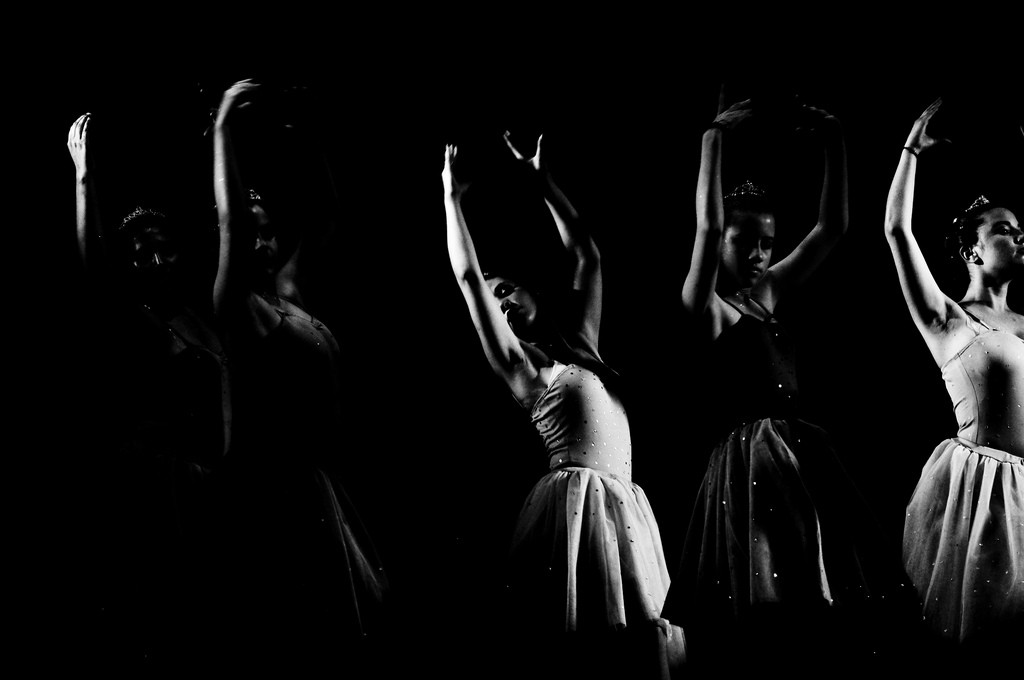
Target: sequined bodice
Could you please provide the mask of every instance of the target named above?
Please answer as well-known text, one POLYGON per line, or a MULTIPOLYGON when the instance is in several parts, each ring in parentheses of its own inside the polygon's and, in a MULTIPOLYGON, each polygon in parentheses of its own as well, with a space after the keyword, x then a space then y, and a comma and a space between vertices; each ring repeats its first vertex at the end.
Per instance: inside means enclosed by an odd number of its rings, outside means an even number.
POLYGON ((552 469, 567 465, 575 465, 613 473, 631 480, 631 442, 628 418, 620 399, 609 390, 603 380, 591 371, 571 363, 561 370, 535 404, 530 417, 543 441, 549 457, 549 465, 552 469))
POLYGON ((1024 359, 1024 341, 1011 333, 979 326, 979 332, 959 353, 942 366, 941 372, 953 404, 959 427, 958 436, 968 442, 1002 450, 1018 456, 1024 456, 1024 359))
POLYGON ((782 325, 772 316, 764 320, 744 313, 738 322, 725 329, 714 342, 712 350, 714 366, 711 384, 711 392, 716 413, 722 429, 728 431, 741 424, 765 417, 790 417, 798 414, 799 394, 796 370, 795 344, 782 325))

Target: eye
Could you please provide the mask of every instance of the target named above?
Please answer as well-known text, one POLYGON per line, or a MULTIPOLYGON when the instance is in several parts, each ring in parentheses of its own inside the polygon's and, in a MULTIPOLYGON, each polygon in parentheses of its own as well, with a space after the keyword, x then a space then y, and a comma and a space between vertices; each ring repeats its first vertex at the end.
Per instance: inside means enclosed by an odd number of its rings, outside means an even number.
POLYGON ((494 292, 494 297, 501 298, 505 297, 513 292, 514 287, 507 283, 502 283, 495 287, 494 292))

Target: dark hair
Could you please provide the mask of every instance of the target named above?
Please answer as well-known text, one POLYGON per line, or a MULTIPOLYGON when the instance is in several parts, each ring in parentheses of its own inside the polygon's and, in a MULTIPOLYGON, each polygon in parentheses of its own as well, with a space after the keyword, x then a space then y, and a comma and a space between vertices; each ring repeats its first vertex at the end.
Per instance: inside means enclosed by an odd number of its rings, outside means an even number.
POLYGON ((751 181, 747 180, 735 188, 723 197, 723 208, 726 215, 735 212, 773 213, 773 206, 764 187, 755 184, 751 181))
POLYGON ((569 339, 574 335, 569 329, 583 312, 579 291, 570 290, 566 291, 561 287, 542 283, 538 275, 531 276, 523 272, 514 272, 503 269, 487 269, 482 274, 485 280, 498 277, 516 282, 528 290, 537 303, 538 309, 548 323, 553 335, 547 342, 530 342, 549 357, 563 364, 574 363, 588 369, 607 381, 616 381, 620 379, 619 373, 606 364, 593 350, 580 346, 569 339))
POLYGON ((991 201, 985 195, 979 195, 967 209, 963 211, 953 220, 951 228, 946 238, 946 244, 952 259, 960 260, 960 253, 963 248, 970 248, 978 243, 978 229, 984 222, 981 216, 986 212, 996 207, 1007 207, 1003 203, 991 201))

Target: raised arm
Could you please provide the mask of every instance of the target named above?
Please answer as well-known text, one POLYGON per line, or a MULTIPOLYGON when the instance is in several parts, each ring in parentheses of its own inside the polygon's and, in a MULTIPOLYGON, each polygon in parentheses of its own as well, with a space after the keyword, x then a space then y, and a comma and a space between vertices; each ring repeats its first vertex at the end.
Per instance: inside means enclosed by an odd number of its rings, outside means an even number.
POLYGON ((452 268, 466 302, 486 356, 495 373, 505 380, 520 403, 527 403, 533 390, 531 383, 537 376, 537 370, 527 358, 522 345, 506 321, 495 297, 486 285, 463 213, 461 203, 463 194, 468 184, 457 176, 457 149, 449 144, 445 152, 445 162, 442 174, 447 231, 447 243, 452 268))
POLYGON ((249 81, 242 81, 235 84, 224 93, 214 126, 214 189, 217 207, 219 232, 220 236, 218 266, 213 295, 214 310, 218 317, 222 317, 232 309, 237 309, 248 292, 247 272, 248 258, 251 254, 251 244, 246 238, 248 234, 254 233, 252 224, 253 218, 246 204, 246 195, 239 171, 232 138, 232 123, 238 111, 248 104, 259 89, 258 85, 249 81))
POLYGON ((804 106, 802 111, 803 120, 796 130, 806 130, 820 135, 823 142, 825 157, 825 166, 816 225, 789 255, 770 268, 766 275, 769 295, 773 296, 773 302, 788 291, 804 282, 818 267, 847 230, 849 221, 847 165, 845 138, 841 124, 837 118, 820 109, 804 106))
POLYGON ((963 316, 958 306, 940 290, 912 233, 912 215, 916 170, 919 155, 939 142, 927 133, 928 122, 941 106, 941 97, 931 104, 915 122, 907 140, 888 194, 885 218, 885 233, 894 258, 900 283, 912 317, 938 361, 941 357, 941 338, 945 335, 950 318, 963 316))
POLYGON ((542 154, 543 134, 538 137, 536 149, 532 157, 527 158, 511 143, 510 136, 507 131, 504 137, 507 145, 516 158, 524 163, 534 171, 539 179, 546 205, 555 223, 564 246, 572 259, 574 272, 572 288, 582 294, 583 312, 579 332, 595 353, 598 345, 602 312, 603 288, 600 252, 589 231, 570 201, 555 182, 542 154))
POLYGON ((67 145, 76 169, 76 223, 77 239, 81 258, 87 273, 94 276, 110 263, 104 261, 108 258, 103 249, 106 241, 96 196, 91 146, 89 140, 89 125, 92 114, 86 113, 79 117, 69 129, 67 145))
POLYGON ((682 301, 684 309, 701 322, 712 338, 717 337, 723 328, 724 304, 715 292, 720 264, 725 220, 721 183, 721 165, 723 136, 752 115, 750 100, 745 100, 721 111, 702 137, 701 162, 698 178, 695 203, 696 213, 696 230, 689 268, 682 289, 682 301))

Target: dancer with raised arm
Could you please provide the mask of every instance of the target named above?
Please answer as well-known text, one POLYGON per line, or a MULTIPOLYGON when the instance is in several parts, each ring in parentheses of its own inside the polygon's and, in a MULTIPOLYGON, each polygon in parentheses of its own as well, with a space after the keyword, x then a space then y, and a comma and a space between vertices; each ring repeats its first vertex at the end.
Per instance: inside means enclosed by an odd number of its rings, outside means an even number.
POLYGON ((980 196, 956 218, 951 243, 971 278, 965 295, 957 303, 940 289, 911 230, 917 166, 944 140, 933 137, 927 128, 943 102, 933 101, 912 126, 891 185, 885 216, 885 230, 910 314, 944 379, 959 425, 957 435, 939 443, 925 464, 907 508, 903 546, 904 566, 922 601, 924 619, 935 635, 957 647, 1002 651, 1019 640, 1024 614, 1024 343, 1024 317, 1008 306, 1009 285, 1024 273, 1024 232, 1014 212, 994 197, 980 196))
POLYGON ((706 341, 713 374, 710 399, 716 439, 688 528, 680 566, 675 573, 663 616, 687 630, 691 662, 700 668, 753 667, 771 658, 810 663, 838 652, 840 622, 864 619, 851 613, 870 595, 873 531, 860 525, 868 511, 822 429, 801 418, 794 341, 774 313, 781 300, 810 278, 848 228, 846 151, 842 126, 834 116, 804 104, 773 113, 789 128, 775 130, 789 140, 794 132, 809 131, 824 149, 825 165, 816 224, 791 253, 775 263, 772 259, 776 230, 774 205, 765 189, 747 180, 722 197, 723 149, 735 138, 736 130, 758 116, 759 106, 748 99, 723 109, 704 133, 696 197, 697 229, 689 268, 682 290, 682 303, 694 328, 706 341))
MULTIPOLYGON (((343 394, 344 358, 330 329, 296 304, 298 276, 281 278, 282 269, 294 270, 295 252, 305 233, 280 218, 281 211, 268 210, 267 196, 246 189, 236 149, 244 111, 266 106, 275 96, 253 81, 239 81, 224 93, 214 128, 214 185, 220 229, 220 259, 214 291, 214 307, 224 326, 236 385, 236 441, 232 451, 233 493, 228 515, 237 519, 239 631, 231 631, 247 661, 260 665, 263 661, 314 668, 349 668, 385 660, 369 656, 367 637, 380 629, 387 580, 371 543, 340 483, 346 469, 346 456, 355 455, 347 436, 343 394)), ((248 141, 259 144, 259 126, 251 125, 248 141)))
POLYGON ((461 206, 470 182, 460 171, 456 146, 447 146, 442 174, 450 261, 491 369, 502 379, 535 427, 547 452, 549 470, 536 484, 523 505, 512 540, 509 587, 515 608, 512 618, 529 653, 522 670, 551 677, 577 671, 600 677, 630 672, 632 677, 658 677, 664 673, 663 650, 669 640, 682 647, 682 630, 670 628, 659 616, 669 581, 658 526, 645 493, 632 479, 632 451, 627 407, 621 399, 619 376, 605 364, 598 350, 602 310, 602 275, 599 251, 583 220, 556 184, 544 161, 542 137, 532 158, 521 153, 505 135, 513 156, 527 167, 539 183, 547 206, 573 264, 571 289, 556 297, 528 288, 522 281, 500 276, 485 277, 461 206))
POLYGON ((90 318, 105 346, 117 348, 103 371, 104 382, 89 387, 98 403, 92 405, 109 434, 97 459, 102 471, 95 501, 109 513, 100 521, 109 544, 95 553, 114 562, 102 570, 111 581, 102 585, 105 617, 116 628, 106 636, 123 646, 111 653, 128 668, 172 670, 192 666, 215 655, 211 631, 215 626, 214 586, 219 574, 212 541, 215 526, 213 480, 231 444, 232 414, 226 354, 207 305, 191 298, 187 272, 196 255, 184 247, 183 227, 161 210, 139 207, 123 218, 118 229, 108 229, 97 189, 104 182, 97 174, 97 145, 92 114, 80 116, 69 130, 67 144, 76 168, 76 208, 78 244, 89 292, 90 318))

